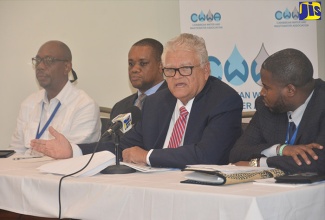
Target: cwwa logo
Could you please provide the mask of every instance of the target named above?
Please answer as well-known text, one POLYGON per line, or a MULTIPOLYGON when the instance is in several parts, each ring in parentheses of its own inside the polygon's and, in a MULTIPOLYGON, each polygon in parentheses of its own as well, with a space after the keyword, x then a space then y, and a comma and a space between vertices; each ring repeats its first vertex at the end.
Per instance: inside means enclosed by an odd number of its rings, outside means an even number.
POLYGON ((299 13, 296 7, 295 7, 293 11, 288 10, 288 8, 287 8, 283 11, 278 10, 278 11, 275 12, 275 18, 278 20, 291 20, 289 19, 298 20, 299 18, 299 13))
POLYGON ((213 13, 212 13, 210 9, 207 14, 206 14, 202 11, 198 14, 195 13, 191 14, 191 21, 195 23, 198 22, 203 22, 207 21, 210 22, 214 21, 219 22, 221 19, 221 14, 219 12, 213 13))
MULTIPOLYGON (((224 71, 224 75, 227 81, 231 84, 235 86, 239 86, 243 84, 247 81, 249 74, 249 69, 247 61, 243 57, 238 50, 236 46, 235 46, 230 56, 225 63, 224 70, 222 67, 222 65, 219 59, 213 56, 209 56, 209 60, 211 68, 211 75, 212 75, 222 80, 223 72, 224 71)), ((269 56, 265 48, 263 43, 259 52, 251 64, 251 76, 255 83, 259 85, 261 84, 260 70, 263 62, 269 56)))
POLYGON ((299 2, 299 20, 321 20, 321 2, 299 2))

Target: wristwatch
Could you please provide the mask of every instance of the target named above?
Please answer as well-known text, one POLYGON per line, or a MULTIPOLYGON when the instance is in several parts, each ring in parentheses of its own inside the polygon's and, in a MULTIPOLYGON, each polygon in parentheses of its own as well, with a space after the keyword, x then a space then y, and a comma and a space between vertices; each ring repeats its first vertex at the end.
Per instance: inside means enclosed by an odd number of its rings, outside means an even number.
POLYGON ((249 162, 249 166, 253 167, 257 167, 258 165, 258 160, 260 159, 257 158, 253 158, 255 159, 251 159, 249 162))

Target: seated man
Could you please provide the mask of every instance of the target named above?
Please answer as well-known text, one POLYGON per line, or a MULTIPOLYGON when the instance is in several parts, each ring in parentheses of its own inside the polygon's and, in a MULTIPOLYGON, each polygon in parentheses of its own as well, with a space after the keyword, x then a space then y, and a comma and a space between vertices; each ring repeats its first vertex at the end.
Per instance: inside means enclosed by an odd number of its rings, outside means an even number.
POLYGON ((294 49, 284 49, 272 55, 265 60, 261 68, 261 79, 263 86, 260 94, 262 95, 256 99, 256 112, 253 117, 244 133, 236 143, 230 154, 230 162, 239 165, 267 166, 278 168, 291 173, 308 171, 312 172, 325 173, 325 153, 323 149, 325 142, 325 83, 320 79, 313 79, 313 67, 311 62, 301 51, 294 49))
POLYGON ((162 70, 161 55, 163 51, 163 45, 158 41, 154 39, 149 38, 145 38, 133 44, 128 54, 128 69, 129 79, 131 83, 134 88, 138 89, 137 93, 131 95, 118 102, 114 105, 110 114, 110 118, 113 119, 118 115, 123 113, 133 105, 138 106, 141 110, 144 99, 141 97, 145 95, 144 97, 151 95, 157 91, 168 87, 164 80, 162 70))
MULTIPOLYGON (((145 164, 157 167, 167 167, 182 168, 189 164, 227 164, 230 150, 241 133, 241 124, 242 100, 236 91, 218 79, 210 75, 210 65, 204 39, 191 34, 182 34, 167 43, 162 56, 163 70, 169 89, 163 90, 147 97, 142 109, 142 119, 128 132, 121 139, 120 145, 123 150, 122 153, 123 161, 138 164, 145 164)), ((76 155, 68 141, 60 134, 52 129, 55 139, 50 141, 38 140, 33 140, 31 144, 35 150, 43 152, 48 148, 58 148, 62 152, 51 156, 58 158, 68 158, 76 155)), ((109 150, 114 152, 114 146, 112 142, 106 142, 98 145, 98 150, 109 150)), ((91 152, 89 145, 79 145, 85 155, 91 152)))
POLYGON ((36 57, 32 59, 36 74, 37 79, 39 84, 43 89, 31 95, 22 102, 19 115, 17 121, 17 125, 12 137, 11 146, 16 152, 23 153, 30 147, 30 141, 35 138, 50 139, 52 138, 48 131, 48 126, 52 126, 64 135, 70 141, 74 143, 90 143, 98 140, 100 136, 100 130, 99 107, 84 91, 78 89, 70 83, 68 75, 72 70, 72 57, 71 52, 67 45, 59 41, 49 41, 42 45, 38 51, 36 57))

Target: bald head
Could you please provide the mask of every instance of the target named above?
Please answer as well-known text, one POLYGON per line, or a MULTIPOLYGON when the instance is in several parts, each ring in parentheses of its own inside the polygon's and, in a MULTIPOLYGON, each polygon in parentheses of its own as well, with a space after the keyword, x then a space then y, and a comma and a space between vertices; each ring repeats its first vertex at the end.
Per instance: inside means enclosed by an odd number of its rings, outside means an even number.
POLYGON ((41 46, 36 56, 35 60, 37 60, 35 65, 36 77, 41 87, 43 87, 46 91, 49 99, 55 97, 62 89, 68 81, 68 76, 72 68, 72 57, 71 52, 69 48, 65 43, 58 41, 48 41, 41 46))
POLYGON ((45 47, 49 53, 52 53, 52 57, 55 53, 56 54, 55 58, 67 60, 71 62, 72 60, 72 54, 68 46, 64 43, 60 41, 54 40, 44 43, 40 48, 39 51, 45 47))

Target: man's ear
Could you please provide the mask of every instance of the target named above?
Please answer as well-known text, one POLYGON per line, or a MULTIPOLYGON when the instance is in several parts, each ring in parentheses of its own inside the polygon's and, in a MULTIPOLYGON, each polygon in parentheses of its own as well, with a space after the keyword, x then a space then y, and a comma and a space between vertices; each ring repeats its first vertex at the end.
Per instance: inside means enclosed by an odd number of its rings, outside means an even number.
POLYGON ((72 63, 71 62, 67 62, 66 61, 65 66, 64 74, 67 75, 71 72, 72 68, 72 63))
POLYGON ((296 93, 296 87, 292 84, 288 84, 286 87, 287 91, 287 95, 290 97, 294 96, 296 93))

